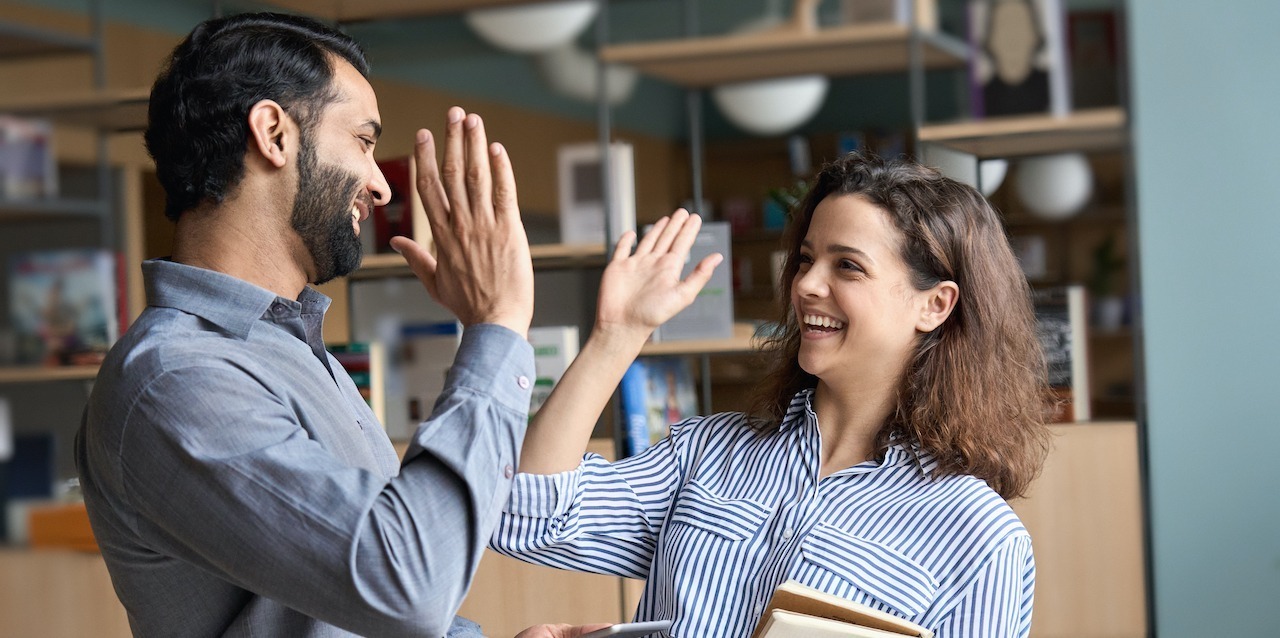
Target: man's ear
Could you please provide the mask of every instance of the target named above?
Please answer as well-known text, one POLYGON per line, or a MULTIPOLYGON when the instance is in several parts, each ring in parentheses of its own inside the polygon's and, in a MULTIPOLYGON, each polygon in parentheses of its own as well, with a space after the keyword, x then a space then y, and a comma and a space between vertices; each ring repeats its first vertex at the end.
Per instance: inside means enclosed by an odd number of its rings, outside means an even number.
POLYGON ((293 151, 297 129, 292 120, 280 105, 272 100, 261 100, 252 106, 248 114, 249 134, 248 151, 259 155, 266 161, 277 168, 284 167, 293 151))
POLYGON ((948 280, 939 283, 930 289, 919 293, 923 296, 923 305, 916 327, 917 331, 926 333, 934 330, 944 323, 954 309, 958 299, 959 292, 957 283, 948 280))

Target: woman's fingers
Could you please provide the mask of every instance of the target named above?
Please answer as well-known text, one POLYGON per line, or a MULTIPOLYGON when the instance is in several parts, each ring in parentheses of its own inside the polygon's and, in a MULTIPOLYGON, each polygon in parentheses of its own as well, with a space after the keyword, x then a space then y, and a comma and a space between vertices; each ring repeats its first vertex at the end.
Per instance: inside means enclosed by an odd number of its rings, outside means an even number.
POLYGON ((694 243, 696 239, 702 223, 700 215, 692 215, 687 217, 683 224, 677 231, 670 247, 670 251, 674 253, 687 255, 694 243))
POLYGON ((655 223, 644 235, 640 240, 635 251, 636 256, 647 254, 652 251, 658 237, 670 221, 670 217, 664 216, 655 223))
POLYGON ((610 261, 618 261, 625 259, 631 255, 631 249, 635 243, 636 233, 634 230, 628 230, 618 239, 610 261))
MULTIPOLYGON (((689 213, 685 209, 681 208, 676 210, 670 217, 670 222, 662 229, 653 245, 653 250, 655 253, 662 254, 669 252, 675 239, 690 217, 689 213)), ((655 226, 654 232, 659 231, 655 226)))

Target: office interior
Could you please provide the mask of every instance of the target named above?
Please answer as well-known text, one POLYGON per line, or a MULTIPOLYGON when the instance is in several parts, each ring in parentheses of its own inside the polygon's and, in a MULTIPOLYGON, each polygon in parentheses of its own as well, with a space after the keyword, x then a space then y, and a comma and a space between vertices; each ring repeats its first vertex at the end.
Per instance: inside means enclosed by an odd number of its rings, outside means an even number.
MULTIPOLYGON (((19 362, 13 323, 12 258, 31 251, 103 247, 118 255, 125 274, 115 283, 124 324, 145 305, 136 263, 165 254, 172 231, 162 215, 163 195, 141 141, 147 91, 167 52, 201 19, 233 12, 271 9, 307 14, 339 26, 366 46, 384 125, 379 160, 407 156, 416 127, 439 128, 454 103, 484 116, 489 133, 512 153, 538 276, 535 325, 577 325, 585 339, 606 247, 562 244, 559 151, 608 139, 631 145, 637 227, 684 205, 732 226, 734 326, 727 338, 656 344, 645 353, 690 360, 702 410, 737 410, 755 380, 749 334, 773 316, 771 256, 779 240, 781 200, 821 163, 851 149, 957 161, 1000 211, 1034 287, 1085 290, 1086 416, 1054 425, 1056 446, 1036 487, 1015 508, 1033 533, 1040 579, 1031 636, 1164 636, 1273 635, 1280 621, 1280 513, 1274 455, 1280 448, 1280 420, 1269 404, 1280 347, 1270 325, 1280 313, 1280 298, 1267 282, 1280 225, 1280 154, 1276 154, 1280 4, 1272 0, 1060 0, 1062 37, 1089 51, 1067 49, 1070 105, 1031 115, 975 117, 967 0, 825 0, 815 3, 815 29, 835 42, 809 56, 787 53, 815 33, 774 36, 797 13, 790 0, 604 0, 557 54, 509 50, 480 34, 469 13, 539 4, 512 0, 274 0, 3 0, 0 4, 0 114, 51 122, 57 192, 0 200, 0 426, 6 541, 0 548, 0 636, 129 635, 128 624, 90 539, 57 536, 75 499, 70 447, 95 370, 90 362, 19 362), (717 86, 789 75, 787 64, 822 80, 823 92, 808 114, 786 126, 744 122, 717 86), (48 494, 11 497, 21 454, 40 456, 48 494), (907 9, 864 42, 858 9, 874 4, 907 9), (53 541, 32 543, 31 512, 51 515, 53 541), (1035 199, 1050 192, 1077 202, 1065 207, 1035 199), (598 88, 604 76, 618 94, 598 88)), ((492 636, 510 635, 535 622, 614 622, 628 619, 640 588, 631 580, 557 572, 488 556, 460 613, 481 620, 492 636)), ((449 318, 417 298, 397 255, 370 253, 363 270, 321 288, 336 301, 324 328, 329 343, 376 341, 388 318, 439 321, 449 318)), ((603 416, 591 449, 614 458, 622 452, 612 413, 603 416)))

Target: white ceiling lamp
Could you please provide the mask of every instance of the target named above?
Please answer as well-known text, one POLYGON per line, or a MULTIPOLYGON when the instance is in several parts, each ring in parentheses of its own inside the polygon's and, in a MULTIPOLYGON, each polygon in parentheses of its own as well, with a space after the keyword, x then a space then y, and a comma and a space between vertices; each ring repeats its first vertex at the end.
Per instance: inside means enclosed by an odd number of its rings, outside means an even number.
MULTIPOLYGON (((713 100, 726 118, 742 129, 757 135, 776 135, 795 128, 810 119, 820 109, 829 87, 829 80, 823 75, 804 75, 798 76, 722 85, 712 91, 713 100)), ((816 29, 816 0, 797 0, 791 20, 782 18, 776 1, 770 2, 770 14, 739 29, 738 33, 752 33, 768 31, 795 31, 810 32, 816 29)))
POLYGON ((1007 173, 1008 161, 1000 158, 978 160, 976 156, 941 144, 925 142, 923 146, 922 158, 925 164, 936 168, 946 176, 979 189, 984 197, 988 197, 1000 187, 1007 173))
POLYGON ((466 12, 465 20, 472 30, 493 46, 515 53, 534 53, 546 51, 562 46, 574 40, 597 14, 599 7, 596 0, 570 0, 509 7, 502 7, 466 12))
POLYGON ((749 132, 759 135, 774 135, 786 132, 808 121, 821 107, 829 87, 828 78, 820 75, 807 75, 718 86, 713 90, 713 99, 719 109, 732 123, 749 132))
MULTIPOLYGON (((548 85, 559 94, 582 102, 595 103, 598 99, 598 62, 597 57, 570 43, 538 54, 536 60, 541 73, 548 85)), ((634 91, 639 76, 634 68, 618 65, 605 65, 605 100, 610 106, 625 102, 634 91)))
POLYGON ((1016 193, 1029 211, 1040 218, 1055 221, 1068 218, 1080 211, 1088 201, 1093 191, 1093 176, 1091 167, 1086 157, 1080 153, 1065 153, 1026 158, 1019 161, 1015 181, 1016 193))
POLYGON ((1008 170, 1009 164, 1008 160, 1001 158, 992 158, 979 161, 980 190, 984 197, 988 197, 998 189, 1003 182, 1008 170))

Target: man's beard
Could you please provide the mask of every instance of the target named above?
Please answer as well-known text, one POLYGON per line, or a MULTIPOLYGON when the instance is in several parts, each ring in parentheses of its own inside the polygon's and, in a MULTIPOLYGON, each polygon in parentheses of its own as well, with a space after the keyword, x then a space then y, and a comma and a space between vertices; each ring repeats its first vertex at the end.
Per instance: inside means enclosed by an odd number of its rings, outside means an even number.
POLYGON ((302 136, 298 166, 299 175, 298 186, 291 218, 291 226, 297 232, 311 256, 316 270, 312 283, 321 284, 350 273, 359 267, 362 257, 362 247, 358 236, 352 227, 351 207, 355 198, 363 195, 368 209, 372 210, 372 200, 359 190, 360 178, 336 166, 320 164, 316 156, 312 137, 309 133, 302 136))

